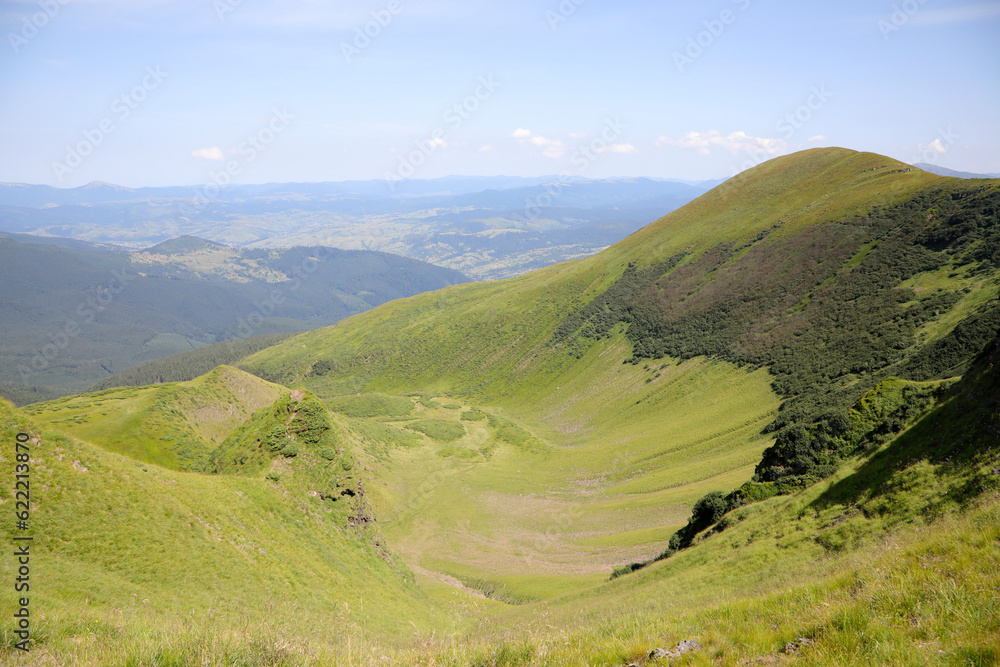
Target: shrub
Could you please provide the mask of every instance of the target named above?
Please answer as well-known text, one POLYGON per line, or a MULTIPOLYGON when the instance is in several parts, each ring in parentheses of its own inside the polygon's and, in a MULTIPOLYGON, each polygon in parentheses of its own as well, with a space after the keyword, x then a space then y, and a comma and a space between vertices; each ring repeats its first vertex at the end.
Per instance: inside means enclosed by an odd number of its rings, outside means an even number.
POLYGON ((271 471, 266 474, 265 478, 270 481, 274 482, 278 482, 280 480, 280 476, 278 472, 271 471))
POLYGON ((326 447, 318 451, 319 456, 327 460, 332 461, 337 458, 337 453, 335 449, 330 447, 326 447))
POLYGON ((718 491, 714 491, 708 493, 696 502, 693 508, 691 522, 698 530, 718 522, 729 509, 728 504, 722 493, 718 491))
POLYGON ((298 455, 300 450, 298 443, 290 443, 282 449, 281 454, 287 458, 292 458, 298 455))

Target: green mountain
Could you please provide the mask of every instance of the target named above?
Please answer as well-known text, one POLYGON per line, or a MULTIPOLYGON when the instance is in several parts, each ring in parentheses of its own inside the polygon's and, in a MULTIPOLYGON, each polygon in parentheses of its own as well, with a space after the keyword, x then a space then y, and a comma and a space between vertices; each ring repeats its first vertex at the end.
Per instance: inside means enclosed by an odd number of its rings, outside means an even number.
MULTIPOLYGON (((660 665, 665 664, 996 664, 1000 657, 1000 551, 1000 396, 999 391, 1000 182, 935 177, 883 156, 820 148, 773 160, 740 175, 599 254, 500 282, 456 285, 384 304, 329 328, 305 332, 190 382, 115 389, 31 406, 30 417, 4 407, 8 443, 17 431, 41 435, 38 532, 40 557, 68 564, 47 574, 40 645, 57 663, 152 664, 660 665), (259 525, 292 531, 281 564, 242 550, 248 564, 214 560, 212 537, 272 552, 259 525), (287 606, 270 615, 261 599, 239 609, 251 582, 261 582, 287 606), (168 560, 176 547, 206 568, 191 585, 168 560), (128 522, 96 524, 79 504, 101 501, 128 522), (194 543, 202 512, 219 532, 194 543), (74 504, 44 501, 72 481, 74 504), (81 568, 106 586, 79 592, 81 568), (67 538, 83 527, 106 547, 67 538), (139 470, 176 483, 147 488, 139 470), (208 629, 185 621, 182 611, 211 619, 208 629), (667 652, 684 639, 693 651, 677 659, 667 652), (129 557, 134 541, 162 545, 129 557), (114 471, 88 478, 92 459, 114 471), (163 568, 148 596, 135 590, 163 568), (112 476, 119 500, 107 498, 112 476)), ((6 634, 4 658, 16 659, 15 636, 6 634)))
POLYGON ((76 391, 140 363, 222 341, 240 341, 257 335, 297 332, 328 324, 390 300, 468 280, 458 272, 383 253, 317 247, 276 250, 241 250, 191 237, 174 238, 142 252, 97 245, 58 245, 22 234, 0 239, 0 337, 0 393, 21 404, 76 391))

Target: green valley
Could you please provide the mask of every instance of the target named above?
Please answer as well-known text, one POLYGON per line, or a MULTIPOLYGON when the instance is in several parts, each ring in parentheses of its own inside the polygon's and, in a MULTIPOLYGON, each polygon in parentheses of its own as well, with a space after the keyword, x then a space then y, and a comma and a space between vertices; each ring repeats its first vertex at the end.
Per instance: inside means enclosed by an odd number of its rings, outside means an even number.
MULTIPOLYGON (((34 651, 23 654, 5 625, 0 660, 10 664, 125 665, 501 665, 998 664, 1000 657, 1000 238, 1000 180, 937 177, 881 155, 819 148, 775 159, 748 170, 596 255, 500 281, 456 284, 385 303, 325 328, 267 341, 234 358, 209 355, 159 362, 96 391, 16 408, 0 400, 1 464, 13 471, 15 435, 29 433, 38 593, 32 600, 34 651)), ((0 488, 7 537, 17 536, 11 489, 0 488)), ((13 580, 15 563, 0 559, 2 577, 13 580)), ((8 620, 15 611, 7 595, 0 610, 8 620)))

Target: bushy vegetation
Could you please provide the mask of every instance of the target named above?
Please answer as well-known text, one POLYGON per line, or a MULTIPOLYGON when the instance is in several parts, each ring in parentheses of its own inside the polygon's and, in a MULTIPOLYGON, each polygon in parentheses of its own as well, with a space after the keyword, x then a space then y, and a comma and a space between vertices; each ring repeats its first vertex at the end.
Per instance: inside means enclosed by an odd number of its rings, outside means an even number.
POLYGON ((643 270, 631 264, 616 284, 556 328, 555 341, 603 337, 618 322, 625 323, 634 352, 633 363, 646 358, 712 356, 743 365, 764 365, 772 372, 774 390, 786 399, 769 430, 776 434, 776 444, 766 452, 756 472, 761 481, 803 482, 827 476, 850 450, 844 435, 849 407, 891 373, 918 380, 959 375, 1000 329, 1000 305, 994 300, 964 319, 944 337, 920 347, 915 335, 920 326, 953 307, 965 293, 943 289, 924 296, 898 285, 916 274, 971 265, 981 272, 993 268, 992 245, 1000 233, 1000 192, 925 192, 899 205, 875 209, 858 219, 813 227, 788 238, 770 239, 763 233, 746 245, 720 244, 694 260, 680 265, 681 255, 643 270))
POLYGON ((411 422, 405 424, 404 427, 411 430, 417 431, 433 439, 445 442, 449 442, 457 440, 464 436, 466 432, 465 428, 460 423, 452 421, 437 419, 424 419, 411 422))
POLYGON ((293 458, 306 449, 327 460, 336 460, 339 451, 343 449, 336 436, 325 407, 315 396, 305 393, 299 399, 287 393, 272 405, 259 410, 245 423, 233 431, 211 455, 211 469, 217 473, 258 473, 271 464, 275 455, 293 458), (328 457, 332 450, 334 458, 328 457))

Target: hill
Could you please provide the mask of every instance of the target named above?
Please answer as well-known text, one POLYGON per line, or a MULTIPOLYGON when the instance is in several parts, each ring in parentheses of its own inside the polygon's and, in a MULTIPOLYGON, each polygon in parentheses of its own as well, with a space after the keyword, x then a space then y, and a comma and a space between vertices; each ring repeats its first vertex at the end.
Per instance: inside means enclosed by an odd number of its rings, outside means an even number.
MULTIPOLYGON (((0 285, 4 298, 0 303, 0 393, 22 403, 78 390, 142 362, 224 341, 247 339, 255 335, 297 332, 330 323, 395 298, 468 280, 459 273, 406 258, 368 251, 348 251, 318 247, 275 250, 241 250, 189 237, 170 241, 146 251, 128 251, 122 248, 61 244, 22 235, 0 238, 0 285)), ((205 373, 223 360, 199 371, 205 373)))
MULTIPOLYGON (((501 585, 526 597, 545 595, 523 571, 558 573, 564 587, 587 586, 600 571, 665 552, 673 534, 686 526, 693 503, 713 489, 727 495, 749 480, 794 489, 830 475, 857 444, 846 428, 852 406, 892 375, 919 382, 958 376, 996 334, 998 323, 996 244, 998 184, 938 178, 885 157, 839 149, 817 149, 777 159, 744 173, 592 258, 559 265, 500 283, 461 285, 395 302, 246 358, 241 367, 277 383, 301 383, 325 399, 356 392, 404 394, 416 391, 503 416, 550 446, 544 454, 510 451, 499 457, 441 471, 435 458, 401 449, 378 479, 386 487, 382 516, 421 517, 418 528, 403 520, 386 528, 391 541, 424 540, 420 564, 427 569, 501 585), (428 490, 422 479, 440 473, 449 479, 428 490), (492 532, 486 516, 504 525, 502 539, 492 532)), ((914 415, 899 415, 896 430, 914 415)))
MULTIPOLYGON (((448 621, 412 582, 412 574, 380 546, 380 539, 361 495, 335 501, 311 492, 332 469, 343 471, 339 455, 332 462, 306 448, 294 458, 276 457, 273 475, 209 475, 177 472, 135 460, 37 425, 0 399, 0 439, 13 444, 21 433, 30 461, 31 511, 27 531, 4 520, 6 538, 32 536, 30 590, 30 654, 14 648, 19 640, 9 623, 3 625, 0 658, 5 664, 34 664, 35 659, 62 664, 293 664, 314 655, 319 644, 304 644, 301 638, 322 636, 326 655, 350 655, 350 643, 362 636, 402 637, 448 621)), ((0 604, 6 616, 13 616, 17 601, 6 595, 0 604)), ((3 576, 14 578, 16 563, 9 557, 0 566, 3 576)), ((12 506, 13 491, 5 485, 0 494, 6 507, 12 506)), ((14 446, 4 448, 3 461, 13 470, 14 446)))
MULTIPOLYGON (((56 661, 81 655, 81 641, 111 664, 161 663, 546 665, 781 664, 994 664, 1000 655, 1000 606, 994 583, 1000 575, 1000 408, 997 391, 1000 267, 1000 182, 940 178, 882 156, 839 149, 818 149, 776 159, 743 173, 596 256, 500 282, 456 285, 392 302, 254 353, 193 382, 117 389, 30 407, 36 419, 103 444, 76 443, 79 466, 96 454, 206 489, 236 483, 318 511, 350 534, 355 528, 391 570, 397 553, 419 588, 362 567, 358 577, 380 608, 333 639, 318 633, 354 591, 335 566, 322 596, 307 598, 315 579, 299 578, 281 652, 255 608, 219 619, 220 649, 180 621, 166 601, 139 621, 94 633, 73 625, 72 617, 94 618, 120 602, 110 591, 53 621, 50 646, 56 661), (124 421, 163 405, 160 432, 203 442, 200 472, 178 472, 140 461, 167 439, 119 455, 153 420, 124 421), (213 441, 190 417, 207 400, 219 408, 244 401, 231 387, 255 388, 261 406, 220 424, 213 441), (667 651, 682 641, 692 652, 676 661, 667 651)), ((329 543, 300 518, 289 557, 309 560, 329 543)), ((163 585, 154 592, 188 609, 215 608, 183 584, 163 585)), ((112 562, 77 549, 74 564, 104 577, 112 562)), ((120 549, 122 529, 113 524, 87 527, 120 549)), ((268 520, 240 515, 229 530, 245 541, 246 528, 268 520)), ((73 585, 56 576, 61 591, 46 603, 67 605, 73 585)), ((219 596, 229 600, 246 586, 219 579, 219 596)), ((36 428, 9 409, 9 430, 36 428)), ((126 581, 139 576, 121 551, 126 581)), ((45 460, 45 470, 86 472, 45 460)), ((129 496, 121 512, 145 506, 129 496)), ((187 534, 168 514, 163 525, 187 534)), ((300 514, 267 508, 293 522, 300 514)), ((219 510, 198 505, 192 516, 219 510)), ((103 498, 95 487, 80 497, 103 498)))

